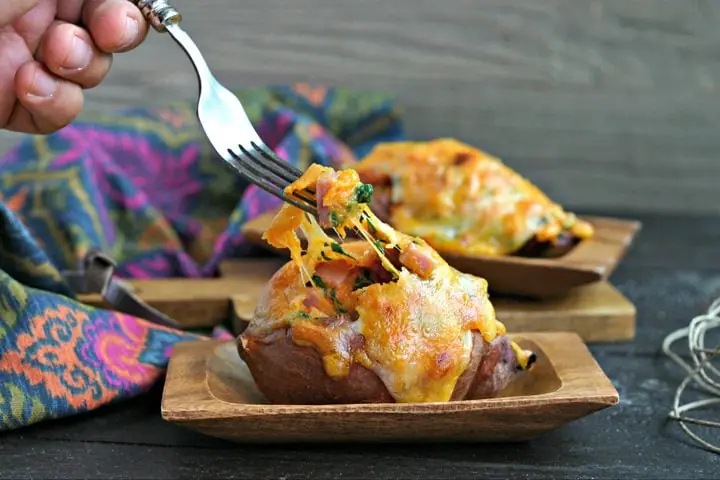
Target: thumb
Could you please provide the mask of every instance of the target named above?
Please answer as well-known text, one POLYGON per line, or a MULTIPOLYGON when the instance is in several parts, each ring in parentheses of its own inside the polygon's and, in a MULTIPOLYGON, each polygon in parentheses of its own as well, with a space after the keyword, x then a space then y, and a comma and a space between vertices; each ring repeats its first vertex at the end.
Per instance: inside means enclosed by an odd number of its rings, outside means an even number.
POLYGON ((26 13, 38 4, 40 0, 2 0, 4 4, 0 8, 0 27, 8 25, 18 18, 26 13))
POLYGON ((58 130, 71 123, 81 110, 83 105, 83 92, 80 86, 57 77, 50 73, 44 66, 37 62, 31 62, 22 66, 18 71, 15 78, 15 89, 20 105, 15 111, 8 127, 13 130, 29 133, 47 134, 58 130))

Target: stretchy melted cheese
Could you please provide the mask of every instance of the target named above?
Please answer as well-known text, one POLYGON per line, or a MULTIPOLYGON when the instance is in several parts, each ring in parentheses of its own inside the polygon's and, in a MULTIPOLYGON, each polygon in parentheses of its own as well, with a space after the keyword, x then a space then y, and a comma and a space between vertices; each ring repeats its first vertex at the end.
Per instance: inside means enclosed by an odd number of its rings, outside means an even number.
MULTIPOLYGON (((487 283, 484 279, 461 273, 451 267, 424 241, 395 231, 377 219, 367 206, 367 189, 352 170, 338 172, 315 165, 285 191, 292 195, 310 187, 318 194, 319 217, 340 232, 353 227, 364 240, 338 243, 326 234, 315 219, 291 205, 284 206, 264 236, 276 248, 289 248, 293 262, 273 277, 268 291, 284 292, 271 298, 263 298, 248 331, 248 335, 261 335, 289 326, 294 343, 313 347, 321 354, 326 373, 335 378, 346 376, 354 362, 375 372, 397 402, 433 402, 450 400, 457 381, 469 364, 473 345, 473 331, 480 333, 487 343, 506 333, 504 325, 495 319, 495 313, 487 293, 487 283), (307 241, 305 252, 296 231, 302 231, 307 241)), ((527 368, 530 353, 513 344, 517 359, 517 368, 527 368)))
POLYGON ((407 234, 423 238, 440 251, 484 255, 507 255, 517 251, 533 238, 540 242, 557 243, 563 234, 570 234, 579 239, 586 239, 594 234, 591 225, 578 219, 553 202, 531 183, 506 166, 498 159, 460 142, 450 139, 441 139, 424 143, 408 142, 381 144, 354 167, 363 179, 385 190, 390 202, 388 222, 395 228, 407 234))

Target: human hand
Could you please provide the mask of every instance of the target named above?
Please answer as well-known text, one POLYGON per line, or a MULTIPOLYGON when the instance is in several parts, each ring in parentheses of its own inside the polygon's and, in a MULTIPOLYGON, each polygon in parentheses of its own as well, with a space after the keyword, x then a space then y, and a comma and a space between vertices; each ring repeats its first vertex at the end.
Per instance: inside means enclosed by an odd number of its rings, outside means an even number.
POLYGON ((147 35, 148 26, 139 9, 127 0, 0 0, 0 114, 0 129, 39 134, 51 133, 70 123, 83 107, 83 90, 96 86, 105 78, 111 66, 113 53, 124 52, 137 47, 147 35))

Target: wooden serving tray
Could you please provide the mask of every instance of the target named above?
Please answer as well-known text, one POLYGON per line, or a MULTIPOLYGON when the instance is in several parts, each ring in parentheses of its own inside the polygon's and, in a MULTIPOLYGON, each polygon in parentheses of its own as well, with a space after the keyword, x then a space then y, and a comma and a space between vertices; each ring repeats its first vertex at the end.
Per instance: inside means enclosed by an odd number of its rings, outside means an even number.
POLYGON ((618 393, 578 336, 572 333, 521 333, 511 337, 524 347, 533 349, 539 357, 532 370, 515 381, 497 398, 481 400, 418 404, 287 405, 269 405, 257 388, 249 371, 238 355, 233 342, 199 341, 177 345, 169 363, 162 401, 162 416, 167 421, 215 437, 242 443, 334 442, 511 442, 528 440, 600 410, 618 404, 618 393))
MULTIPOLYGON (((545 298, 558 297, 566 294, 573 288, 607 279, 623 257, 641 227, 641 222, 601 217, 581 217, 595 226, 595 234, 591 239, 581 242, 568 253, 558 258, 527 258, 508 256, 499 257, 462 255, 438 251, 448 263, 460 271, 486 278, 492 292, 509 295, 520 295, 535 298, 545 298)), ((289 250, 272 248, 262 237, 277 211, 271 211, 247 222, 242 230, 247 240, 256 245, 289 258, 289 250)))
MULTIPOLYGON (((124 280, 132 289, 134 294, 149 305, 175 320, 184 328, 199 328, 214 327, 232 315, 234 310, 233 305, 237 304, 242 312, 251 306, 253 310, 262 289, 275 271, 284 263, 278 259, 246 259, 241 261, 243 268, 243 274, 230 278, 195 279, 189 278, 171 278, 140 280, 124 280)), ((113 309, 99 294, 78 295, 79 302, 96 307, 113 309)))
MULTIPOLYGON (((231 314, 235 320, 237 333, 245 321, 251 319, 260 294, 268 280, 286 260, 279 258, 228 261, 221 265, 221 279, 172 279, 138 280, 129 282, 135 293, 146 303, 176 320, 185 328, 199 328, 215 326, 231 314)), ((631 340, 635 337, 636 307, 608 282, 599 282, 594 284, 574 289, 563 298, 543 300, 522 300, 497 297, 491 298, 498 317, 510 331, 568 331, 577 333, 586 342, 606 342, 631 340)), ((89 305, 110 308, 99 295, 80 296, 80 301, 89 305)))

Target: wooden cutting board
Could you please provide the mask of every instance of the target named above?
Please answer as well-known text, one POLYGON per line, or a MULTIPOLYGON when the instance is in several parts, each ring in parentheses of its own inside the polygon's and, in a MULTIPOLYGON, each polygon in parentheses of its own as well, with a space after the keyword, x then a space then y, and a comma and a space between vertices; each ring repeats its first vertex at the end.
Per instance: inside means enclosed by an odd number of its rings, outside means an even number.
MULTIPOLYGON (((232 314, 237 328, 251 318, 260 293, 271 276, 286 260, 277 258, 267 258, 229 261, 221 265, 221 279, 169 279, 139 280, 129 282, 138 296, 147 303, 176 320, 185 328, 213 327, 232 314)), ((504 298, 492 298, 498 317, 510 332, 529 331, 565 331, 576 332, 586 343, 625 341, 635 338, 636 307, 608 282, 602 281, 590 285, 576 288, 564 297, 546 300, 524 300, 504 298)), ((108 307, 99 295, 87 295, 80 298, 82 302, 96 306, 108 307)))

